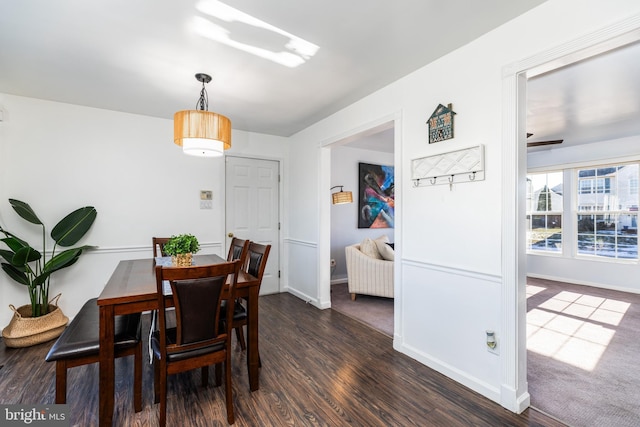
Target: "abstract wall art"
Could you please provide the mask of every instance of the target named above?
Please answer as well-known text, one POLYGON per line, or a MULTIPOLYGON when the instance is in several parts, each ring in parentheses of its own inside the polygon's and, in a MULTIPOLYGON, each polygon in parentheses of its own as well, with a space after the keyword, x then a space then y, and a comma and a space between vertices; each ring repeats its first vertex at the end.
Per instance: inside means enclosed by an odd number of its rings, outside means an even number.
POLYGON ((358 228, 394 228, 394 167, 370 164, 366 163, 359 163, 359 198, 358 221, 358 228))

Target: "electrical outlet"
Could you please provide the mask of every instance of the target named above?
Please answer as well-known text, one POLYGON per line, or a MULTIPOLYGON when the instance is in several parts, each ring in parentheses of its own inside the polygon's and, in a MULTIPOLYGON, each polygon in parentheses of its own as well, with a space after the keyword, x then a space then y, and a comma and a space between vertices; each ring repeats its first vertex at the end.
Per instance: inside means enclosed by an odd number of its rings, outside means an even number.
POLYGON ((487 350, 491 353, 498 355, 499 353, 498 339, 494 331, 490 330, 486 330, 486 342, 487 350))

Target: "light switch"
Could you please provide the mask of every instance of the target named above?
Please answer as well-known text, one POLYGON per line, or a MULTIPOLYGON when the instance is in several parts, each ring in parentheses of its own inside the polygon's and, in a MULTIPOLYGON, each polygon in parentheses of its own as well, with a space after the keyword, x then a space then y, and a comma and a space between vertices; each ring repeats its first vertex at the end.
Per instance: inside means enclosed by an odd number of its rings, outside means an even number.
POLYGON ((212 209, 212 191, 210 190, 201 190, 200 193, 200 209, 212 209))

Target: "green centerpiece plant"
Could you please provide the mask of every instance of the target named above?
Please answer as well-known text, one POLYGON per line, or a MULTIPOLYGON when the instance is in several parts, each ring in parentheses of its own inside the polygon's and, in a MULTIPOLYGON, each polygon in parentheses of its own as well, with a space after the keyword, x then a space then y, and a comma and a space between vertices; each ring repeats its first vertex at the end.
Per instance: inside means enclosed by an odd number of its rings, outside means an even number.
POLYGON ((190 266, 192 263, 192 254, 197 253, 200 249, 198 241, 196 237, 190 234, 181 234, 177 235, 171 236, 170 240, 164 245, 163 250, 164 253, 172 257, 172 263, 177 266, 190 266))
POLYGON ((31 317, 45 316, 49 310, 49 288, 51 275, 57 271, 75 264, 84 250, 95 248, 86 245, 57 252, 58 247, 69 247, 75 245, 88 231, 92 225, 97 215, 96 208, 89 206, 80 208, 67 215, 54 226, 50 235, 54 243, 49 259, 47 259, 47 242, 45 225, 38 217, 29 204, 15 199, 9 199, 10 204, 18 215, 28 222, 42 227, 42 251, 36 250, 32 245, 0 226, 0 231, 4 236, 1 240, 9 249, 0 249, 0 257, 5 261, 1 263, 2 268, 11 279, 27 287, 31 303, 31 317))

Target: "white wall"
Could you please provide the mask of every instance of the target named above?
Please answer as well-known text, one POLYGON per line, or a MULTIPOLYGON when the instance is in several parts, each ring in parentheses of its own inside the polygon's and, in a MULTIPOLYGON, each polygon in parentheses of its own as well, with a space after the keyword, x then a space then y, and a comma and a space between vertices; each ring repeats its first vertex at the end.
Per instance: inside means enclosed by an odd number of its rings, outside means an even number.
MULTIPOLYGON (((7 198, 15 198, 29 203, 48 228, 47 233, 64 215, 81 206, 94 205, 99 213, 89 234, 79 243, 99 246, 97 250, 86 252, 76 264, 52 277, 51 297, 61 292, 60 306, 68 316, 73 317, 87 298, 97 297, 120 259, 151 257, 151 237, 191 232, 199 238, 203 253, 216 253, 224 256, 224 158, 209 159, 186 156, 173 142, 173 123, 168 120, 0 94, 0 104, 5 114, 0 126, 0 223, 38 248, 42 247, 39 229, 21 219, 9 205, 7 198), (199 209, 199 190, 213 190, 213 210, 199 209)), ((234 131, 231 153, 287 159, 287 143, 285 138, 234 131)), ((21 305, 29 303, 26 288, 12 281, 3 272, 0 276, 0 328, 10 321, 11 313, 7 304, 21 305)))
POLYGON ((386 234, 390 242, 394 242, 394 228, 380 229, 358 229, 358 163, 367 163, 385 165, 394 165, 394 154, 343 146, 331 149, 331 187, 338 185, 343 185, 345 191, 352 191, 354 200, 352 204, 331 205, 331 258, 336 260, 336 265, 331 278, 333 282, 345 281, 347 277, 345 257, 345 246, 361 242, 365 237, 376 238, 386 234))
MULTIPOLYGON (((525 359, 517 359, 523 352, 521 346, 500 347, 504 339, 514 344, 522 328, 506 328, 508 322, 517 323, 519 319, 502 315, 515 310, 504 305, 516 303, 502 297, 504 286, 513 286, 502 277, 502 125, 503 109, 502 72, 509 65, 548 50, 640 12, 640 2, 633 0, 607 2, 568 0, 550 0, 535 9, 293 136, 291 156, 300 162, 291 172, 290 202, 310 215, 292 217, 289 239, 307 241, 310 249, 318 241, 316 257, 307 252, 305 258, 328 262, 330 250, 322 224, 329 221, 330 213, 325 196, 330 172, 326 166, 323 145, 381 118, 400 113, 400 138, 396 138, 396 183, 401 215, 394 239, 402 244, 396 260, 396 286, 394 347, 513 410, 519 411, 528 405, 525 359), (485 144, 486 180, 456 185, 451 191, 445 186, 413 188, 409 179, 411 159, 478 145, 485 144), (426 119, 439 103, 452 103, 456 116, 455 139, 433 144, 427 144, 426 119), (500 355, 488 353, 485 342, 485 329, 494 329, 498 336, 500 355)), ((320 270, 316 279, 316 291, 305 289, 306 294, 321 298, 330 279, 320 270)), ((302 275, 305 266, 291 253, 290 275, 302 275)))
MULTIPOLYGON (((632 261, 620 261, 609 259, 590 259, 583 257, 575 257, 575 246, 570 244, 575 235, 574 205, 569 196, 570 192, 565 190, 565 217, 563 221, 563 231, 565 242, 561 254, 527 254, 527 274, 534 277, 600 287, 636 293, 640 293, 640 263, 632 261)), ((560 170, 601 164, 618 163, 633 160, 640 160, 640 135, 588 144, 578 147, 565 147, 559 146, 548 150, 529 153, 527 160, 529 171, 543 171, 560 170)), ((577 185, 571 180, 571 174, 565 174, 565 189, 577 185)))

